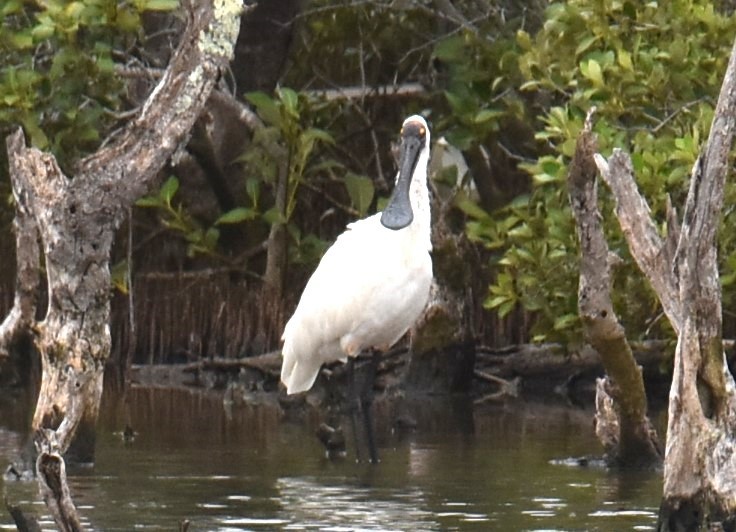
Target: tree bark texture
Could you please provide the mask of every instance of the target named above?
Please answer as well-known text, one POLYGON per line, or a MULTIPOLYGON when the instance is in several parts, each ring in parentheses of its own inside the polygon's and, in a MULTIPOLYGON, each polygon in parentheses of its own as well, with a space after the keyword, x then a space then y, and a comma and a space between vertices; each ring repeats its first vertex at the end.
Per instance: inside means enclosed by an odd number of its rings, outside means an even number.
MULTIPOLYGON (((151 187, 158 172, 187 135, 204 105, 222 70, 227 68, 238 33, 242 4, 237 1, 216 0, 212 2, 184 2, 188 24, 166 71, 137 116, 109 144, 78 164, 72 180, 62 172, 53 155, 26 146, 20 128, 9 137, 11 177, 14 193, 28 211, 42 242, 49 296, 45 319, 31 326, 36 346, 42 357, 42 382, 32 425, 40 439, 36 445, 50 457, 65 455, 77 432, 93 437, 102 390, 104 366, 110 352, 110 254, 114 233, 125 217, 129 206, 151 187)), ((35 239, 26 237, 18 251, 18 257, 30 257, 38 251, 35 239)), ((59 528, 76 526, 63 523, 63 513, 55 512, 59 528)), ((39 483, 46 499, 50 496, 39 469, 39 483)), ((88 439, 84 460, 93 460, 88 439)))
POLYGON ((708 527, 732 530, 736 525, 736 386, 725 362, 721 338, 722 317, 720 285, 717 266, 716 239, 723 199, 723 192, 736 119, 736 42, 725 75, 707 144, 693 170, 680 230, 671 231, 667 239, 659 238, 645 203, 636 191, 631 161, 628 155, 616 150, 608 162, 596 155, 596 161, 617 202, 617 215, 634 257, 654 288, 678 336, 669 401, 669 410, 664 469, 664 486, 659 518, 659 530, 696 530, 708 527))
MULTIPOLYGON (((10 311, 0 326, 0 363, 6 358, 33 356, 23 347, 27 347, 31 338, 31 326, 35 319, 40 278, 40 258, 39 235, 30 210, 27 194, 13 182, 12 187, 15 206, 15 216, 13 224, 16 240, 16 280, 14 302, 10 311)), ((8 137, 6 144, 11 168, 9 173, 21 172, 20 161, 14 158, 12 154, 20 150, 23 144, 22 135, 16 134, 8 137)), ((8 367, 27 364, 15 364, 11 362, 8 367)))
POLYGON ((641 369, 636 362, 622 326, 618 320, 610 296, 611 283, 610 272, 611 254, 605 239, 597 205, 597 170, 594 159, 597 141, 591 128, 590 115, 579 136, 568 176, 569 197, 576 223, 581 252, 578 305, 586 339, 599 354, 608 377, 596 386, 596 432, 604 446, 609 463, 625 467, 649 467, 658 465, 662 460, 655 430, 647 416, 647 400, 641 369))
POLYGON ((432 257, 434 278, 428 303, 422 315, 410 331, 410 360, 402 383, 409 391, 421 393, 455 393, 470 390, 474 379, 475 357, 473 310, 473 291, 476 285, 473 278, 477 256, 462 230, 456 230, 464 224, 452 224, 454 193, 443 194, 435 188, 432 195, 432 257))

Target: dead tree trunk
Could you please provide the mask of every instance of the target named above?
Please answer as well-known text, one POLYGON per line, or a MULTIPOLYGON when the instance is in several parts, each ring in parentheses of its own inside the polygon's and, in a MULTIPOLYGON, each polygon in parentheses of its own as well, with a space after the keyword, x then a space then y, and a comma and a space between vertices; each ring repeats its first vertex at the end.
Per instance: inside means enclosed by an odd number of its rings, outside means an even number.
MULTIPOLYGON (((37 447, 52 465, 48 471, 60 471, 51 462, 67 452, 73 439, 82 443, 80 459, 93 460, 95 425, 99 408, 105 362, 110 352, 110 252, 115 231, 123 220, 130 205, 150 188, 158 171, 185 138, 204 105, 221 71, 227 67, 239 29, 241 2, 233 0, 213 2, 184 2, 188 25, 166 71, 135 119, 109 144, 77 164, 73 180, 64 175, 52 155, 27 146, 20 128, 8 138, 11 178, 15 195, 30 214, 41 240, 48 284, 49 301, 45 319, 31 327, 36 345, 42 357, 42 383, 32 425, 37 435, 37 447)), ((39 251, 34 239, 19 240, 19 256, 32 256, 39 251)), ((65 522, 63 512, 53 512, 61 529, 77 529, 75 522, 65 522)), ((56 497, 41 480, 49 476, 39 469, 39 480, 45 499, 56 497)))
POLYGON ((586 339, 600 355, 607 377, 598 380, 596 388, 596 434, 604 447, 609 464, 625 467, 651 467, 661 463, 661 453, 655 430, 647 416, 647 401, 641 369, 636 362, 622 326, 616 316, 610 296, 611 283, 610 266, 613 257, 608 248, 601 224, 597 203, 597 171, 593 157, 597 147, 597 141, 591 129, 591 114, 579 136, 568 176, 570 202, 575 218, 581 253, 578 305, 586 339))
MULTIPOLYGON (((403 379, 404 387, 413 393, 467 393, 473 384, 475 363, 474 324, 472 320, 473 264, 477 259, 475 252, 462 231, 453 231, 452 218, 456 191, 442 194, 435 188, 433 192, 432 254, 434 278, 429 300, 423 314, 411 330, 410 361, 403 379)), ((502 384, 504 379, 497 379, 502 384)), ((461 223, 454 227, 462 227, 461 223)))
MULTIPOLYGON (((18 358, 34 356, 30 353, 31 335, 31 327, 35 319, 36 314, 39 283, 40 259, 38 242, 39 234, 23 190, 18 188, 13 181, 12 187, 15 204, 15 216, 13 225, 16 241, 16 281, 14 303, 8 315, 0 326, 0 364, 6 356, 11 361, 7 364, 12 368, 24 366, 18 358)), ((11 166, 10 173, 20 172, 20 169, 12 166, 20 163, 12 156, 20 147, 10 138, 7 144, 8 157, 11 166)))
POLYGON ((681 228, 678 233, 677 224, 668 223, 669 233, 666 239, 660 238, 645 202, 637 192, 630 157, 617 149, 607 163, 601 156, 595 156, 598 167, 617 200, 617 216, 634 258, 653 286, 678 337, 669 402, 669 413, 664 468, 664 485, 658 530, 697 530, 702 529, 733 530, 736 524, 736 386, 725 362, 721 338, 721 296, 717 262, 716 239, 723 199, 723 191, 736 120, 736 41, 720 93, 707 144, 693 170, 681 228))

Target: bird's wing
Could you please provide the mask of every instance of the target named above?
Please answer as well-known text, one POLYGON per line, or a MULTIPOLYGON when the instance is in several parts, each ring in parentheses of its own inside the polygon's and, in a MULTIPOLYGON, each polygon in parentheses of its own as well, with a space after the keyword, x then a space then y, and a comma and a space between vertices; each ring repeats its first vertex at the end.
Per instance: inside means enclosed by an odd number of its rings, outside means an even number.
POLYGON ((360 311, 356 306, 370 289, 355 280, 367 277, 370 269, 369 260, 372 252, 371 237, 365 242, 363 232, 370 233, 364 224, 368 219, 351 225, 326 252, 306 286, 296 310, 284 329, 282 354, 284 358, 281 377, 290 393, 308 390, 312 385, 322 363, 343 359, 346 355, 340 345, 340 340, 352 327, 360 311))
MULTIPOLYGON (((384 317, 390 318, 412 294, 412 266, 405 263, 415 260, 415 249, 406 249, 406 234, 385 229, 380 223, 380 215, 375 215, 349 225, 349 230, 343 233, 326 253, 306 286, 294 315, 287 326, 284 337, 299 336, 303 346, 313 341, 316 348, 326 348, 325 356, 332 360, 337 359, 335 343, 349 333, 370 328, 379 329, 384 317)), ((430 266, 429 257, 425 250, 423 257, 430 266)))
POLYGON ((348 231, 341 234, 333 245, 328 249, 304 290, 296 312, 322 316, 325 321, 335 324, 333 328, 336 335, 341 332, 359 311, 358 305, 369 298, 376 287, 384 280, 384 261, 381 261, 381 230, 386 231, 380 224, 377 215, 348 225, 348 231))

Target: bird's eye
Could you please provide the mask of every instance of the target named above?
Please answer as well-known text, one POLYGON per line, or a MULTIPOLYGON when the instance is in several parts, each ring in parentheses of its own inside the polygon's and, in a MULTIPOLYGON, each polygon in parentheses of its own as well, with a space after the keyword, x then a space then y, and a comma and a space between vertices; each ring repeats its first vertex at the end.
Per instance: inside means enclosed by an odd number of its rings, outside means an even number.
POLYGON ((426 130, 424 126, 421 126, 419 130, 419 135, 422 137, 424 137, 426 133, 426 130))
POLYGON ((402 127, 400 131, 400 135, 403 135, 404 133, 404 127, 402 127))

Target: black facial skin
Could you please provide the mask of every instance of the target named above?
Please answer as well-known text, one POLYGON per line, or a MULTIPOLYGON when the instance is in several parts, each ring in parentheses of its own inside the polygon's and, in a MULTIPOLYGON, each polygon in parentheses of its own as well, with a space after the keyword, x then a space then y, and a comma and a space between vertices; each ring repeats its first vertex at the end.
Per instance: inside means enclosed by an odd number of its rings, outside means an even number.
POLYGON ((388 203, 381 216, 381 224, 388 229, 397 230, 404 228, 411 224, 413 220, 413 214, 409 196, 409 192, 412 179, 421 151, 424 146, 426 134, 425 126, 418 122, 409 122, 402 127, 399 163, 399 175, 394 189, 388 203))

